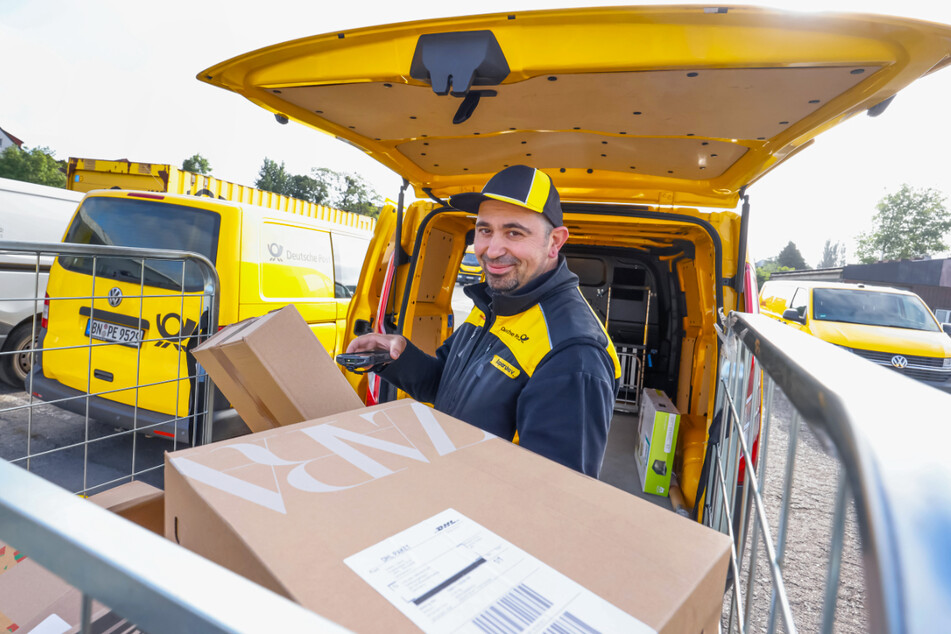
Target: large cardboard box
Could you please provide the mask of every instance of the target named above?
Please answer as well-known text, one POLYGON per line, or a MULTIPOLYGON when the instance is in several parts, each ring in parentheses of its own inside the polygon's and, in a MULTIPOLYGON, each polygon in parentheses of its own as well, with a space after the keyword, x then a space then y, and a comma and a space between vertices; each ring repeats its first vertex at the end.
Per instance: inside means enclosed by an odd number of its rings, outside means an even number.
MULTIPOLYGON (((414 401, 404 400, 368 408, 348 408, 328 416, 166 455, 166 537, 355 631, 472 631, 494 619, 523 619, 542 630, 557 621, 576 621, 603 632, 701 632, 721 604, 729 550, 728 537, 528 451, 414 401)), ((307 377, 310 388, 327 394, 350 389, 336 367, 307 377)), ((262 346, 249 366, 273 368, 272 382, 279 385, 296 364, 284 365, 262 346)), ((215 381, 220 370, 207 366, 215 381)))
POLYGON ((663 391, 651 388, 644 388, 641 401, 638 428, 638 446, 634 456, 643 492, 668 497, 676 449, 680 415, 675 406, 663 391))
POLYGON ((313 334, 295 306, 289 305, 282 309, 226 327, 195 348, 192 353, 250 429, 254 432, 312 419, 362 406, 362 402, 342 376, 336 365, 313 334), (323 384, 323 377, 335 375, 334 390, 323 384))

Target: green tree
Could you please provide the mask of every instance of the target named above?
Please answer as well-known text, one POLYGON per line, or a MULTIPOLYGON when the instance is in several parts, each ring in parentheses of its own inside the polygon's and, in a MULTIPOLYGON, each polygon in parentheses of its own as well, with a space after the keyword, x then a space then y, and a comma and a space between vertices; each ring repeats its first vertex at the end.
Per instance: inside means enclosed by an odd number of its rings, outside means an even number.
POLYGON ((373 217, 378 217, 382 202, 381 198, 367 181, 357 174, 353 173, 341 174, 344 186, 342 194, 336 206, 341 209, 373 217))
POLYGON ((793 267, 783 266, 779 264, 776 258, 771 258, 766 260, 760 265, 756 266, 756 273, 758 286, 762 286, 764 282, 770 279, 771 275, 776 272, 783 271, 793 270, 793 267))
POLYGON ((197 153, 192 156, 184 160, 182 166, 182 170, 204 175, 209 175, 213 172, 208 159, 197 153))
POLYGON ((255 187, 262 190, 272 192, 283 195, 288 195, 288 183, 289 177, 287 173, 283 161, 279 165, 269 158, 265 158, 259 173, 258 178, 255 182, 255 187))
POLYGON ((343 173, 327 168, 313 168, 310 175, 289 174, 283 162, 279 164, 270 159, 265 158, 254 186, 260 189, 339 209, 378 218, 383 199, 364 178, 355 173, 343 173))
POLYGON ((298 199, 320 204, 326 204, 328 193, 326 184, 319 181, 312 177, 305 175, 293 175, 288 178, 287 195, 298 199))
POLYGON ((315 202, 339 209, 373 217, 378 217, 382 203, 382 198, 363 177, 355 173, 343 173, 327 168, 313 168, 311 173, 318 183, 321 196, 315 202))
POLYGON ((27 150, 25 146, 21 149, 15 146, 9 146, 0 153, 0 177, 12 179, 44 185, 63 188, 66 186, 65 161, 56 161, 51 150, 45 147, 37 147, 27 150))
POLYGON ((777 263, 781 266, 796 270, 808 269, 809 268, 800 252, 794 243, 790 240, 776 258, 777 263))
POLYGON ((884 196, 876 206, 877 212, 873 218, 873 230, 858 235, 856 255, 862 263, 869 263, 885 260, 899 260, 925 257, 947 249, 946 237, 951 228, 951 213, 945 206, 946 197, 938 190, 932 188, 916 189, 904 183, 898 192, 884 196))
POLYGON ((832 243, 828 238, 824 245, 822 258, 816 268, 830 268, 845 265, 845 246, 839 242, 832 243))

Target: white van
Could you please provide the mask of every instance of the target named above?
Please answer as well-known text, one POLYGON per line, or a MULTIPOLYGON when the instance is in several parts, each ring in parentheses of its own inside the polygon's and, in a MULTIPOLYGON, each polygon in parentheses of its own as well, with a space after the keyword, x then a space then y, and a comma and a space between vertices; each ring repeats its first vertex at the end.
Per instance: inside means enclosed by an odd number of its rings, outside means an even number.
POLYGON ((35 256, 16 254, 2 249, 3 242, 36 242, 57 243, 61 241, 67 225, 83 196, 80 192, 0 178, 0 379, 13 386, 22 388, 30 369, 30 341, 34 333, 33 322, 37 318, 37 333, 48 274, 52 261, 52 257, 42 258, 38 264, 35 256), (40 272, 37 278, 37 266, 40 272))

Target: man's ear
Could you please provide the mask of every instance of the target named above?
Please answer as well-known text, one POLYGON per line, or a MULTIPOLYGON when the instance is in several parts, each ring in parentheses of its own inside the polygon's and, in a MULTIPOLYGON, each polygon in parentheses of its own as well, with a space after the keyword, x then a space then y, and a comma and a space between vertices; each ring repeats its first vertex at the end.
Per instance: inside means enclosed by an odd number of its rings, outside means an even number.
POLYGON ((568 229, 564 226, 552 228, 549 255, 549 257, 556 258, 563 245, 567 242, 569 235, 568 229))

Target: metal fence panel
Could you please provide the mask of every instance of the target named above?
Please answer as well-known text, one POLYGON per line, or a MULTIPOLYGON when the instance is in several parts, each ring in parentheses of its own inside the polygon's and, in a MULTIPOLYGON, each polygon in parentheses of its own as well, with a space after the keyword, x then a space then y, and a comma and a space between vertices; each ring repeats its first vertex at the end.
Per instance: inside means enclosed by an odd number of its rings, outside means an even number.
POLYGON ((951 522, 951 463, 946 455, 951 437, 951 396, 876 366, 848 352, 758 315, 734 313, 728 318, 721 353, 721 374, 714 418, 720 423, 719 438, 711 438, 713 468, 709 469, 703 522, 734 537, 730 592, 724 605, 723 626, 730 631, 826 631, 927 632, 940 630, 951 616, 951 554, 947 538, 951 522), (750 376, 763 373, 762 426, 755 461, 750 440, 756 437, 758 404, 750 396, 750 376), (738 484, 736 465, 743 463, 746 473, 738 484), (781 416, 776 414, 780 401, 792 408, 781 416), (843 614, 843 603, 863 614, 843 614))
MULTIPOLYGON (((0 352, 0 363, 15 358, 21 369, 36 369, 24 378, 24 393, 4 393, 0 408, 0 457, 49 478, 76 493, 90 494, 135 477, 161 480, 161 451, 203 441, 214 416, 211 384, 198 366, 189 360, 187 349, 217 328, 219 281, 213 264, 197 253, 92 245, 0 242, 0 258, 9 265, 15 263, 17 284, 0 284, 0 303, 7 321, 19 320, 35 346, 0 352), (46 291, 46 278, 55 258, 81 264, 96 275, 59 272, 89 284, 63 288, 52 297, 46 291), (52 343, 43 326, 48 315, 54 315, 59 333, 69 330, 66 321, 74 326, 71 341, 52 343), (160 390, 168 395, 163 412, 150 411, 139 402, 143 395, 160 390), (123 377, 114 377, 98 367, 104 355, 122 356, 123 377), (61 377, 49 380, 40 369, 45 364, 71 371, 72 384, 61 377), (158 351, 169 360, 157 378, 145 357, 158 351), (115 269, 120 265, 127 277, 123 286, 103 274, 103 269, 115 269), (177 307, 177 313, 163 316, 149 312, 158 302, 177 307), (161 274, 178 271, 178 280, 168 275, 163 288, 145 280, 161 274), (197 290, 186 291, 186 269, 201 280, 197 290), (132 307, 133 316, 108 310, 118 300, 132 307), (93 458, 109 452, 110 465, 97 464, 93 458), (120 466, 114 456, 121 449, 129 458, 120 466), (31 277, 31 284, 22 284, 24 275, 31 277), (157 445, 144 453, 143 444, 157 445), (117 340, 132 332, 130 341, 117 340)), ((10 275, 10 265, 1 275, 10 275)))

